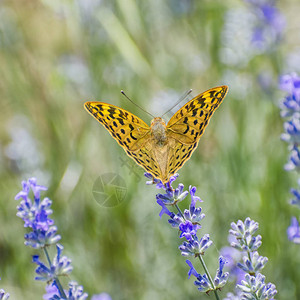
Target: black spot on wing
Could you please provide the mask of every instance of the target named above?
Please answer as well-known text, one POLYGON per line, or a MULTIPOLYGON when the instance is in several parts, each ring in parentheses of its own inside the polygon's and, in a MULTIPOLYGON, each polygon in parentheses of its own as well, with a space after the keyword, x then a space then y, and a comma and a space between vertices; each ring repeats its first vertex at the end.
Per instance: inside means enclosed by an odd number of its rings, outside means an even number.
POLYGON ((130 136, 133 140, 137 140, 137 138, 132 135, 132 132, 130 132, 130 136))
POLYGON ((123 127, 124 123, 124 122, 122 118, 117 118, 118 121, 123 127))
POLYGON ((133 125, 131 124, 129 124, 129 127, 132 132, 134 129, 133 125))
POLYGON ((189 126, 187 124, 187 127, 185 131, 182 133, 185 134, 189 131, 189 126))

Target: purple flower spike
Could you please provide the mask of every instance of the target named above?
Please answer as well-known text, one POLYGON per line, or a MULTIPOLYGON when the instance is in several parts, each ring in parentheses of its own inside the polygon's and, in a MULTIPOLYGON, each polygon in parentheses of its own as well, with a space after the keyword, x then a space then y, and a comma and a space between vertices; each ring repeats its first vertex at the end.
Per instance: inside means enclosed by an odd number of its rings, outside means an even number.
MULTIPOLYGON (((186 240, 179 247, 182 256, 191 256, 198 257, 203 265, 204 263, 203 256, 205 252, 210 246, 212 243, 207 233, 199 240, 197 236, 197 230, 201 228, 200 221, 206 216, 200 211, 202 211, 201 207, 196 207, 196 201, 203 202, 199 197, 195 195, 196 191, 196 187, 189 186, 189 191, 184 191, 184 184, 179 183, 177 188, 173 189, 172 184, 177 178, 178 174, 173 175, 175 176, 171 176, 169 181, 164 186, 161 182, 157 184, 156 188, 161 188, 165 191, 156 195, 156 202, 161 206, 161 210, 159 214, 160 219, 164 213, 169 216, 168 223, 174 228, 178 228, 180 231, 180 238, 186 237, 186 240), (183 213, 177 203, 183 200, 189 193, 191 197, 191 201, 189 209, 185 209, 183 213), (179 212, 176 214, 168 209, 168 205, 175 209, 179 212)), ((215 287, 211 279, 211 284, 209 278, 210 276, 206 269, 207 274, 202 275, 197 272, 189 260, 186 261, 190 268, 188 275, 189 279, 193 275, 197 278, 194 282, 199 291, 208 293, 213 290, 219 289, 224 286, 227 281, 228 276, 228 272, 223 273, 223 269, 225 262, 223 258, 220 261, 220 265, 215 278, 215 287)), ((149 174, 145 174, 146 178, 151 178, 149 174)))
POLYGON ((54 221, 48 217, 53 213, 51 208, 52 202, 49 198, 40 199, 40 190, 46 190, 47 188, 43 186, 37 185, 35 178, 31 178, 27 181, 23 181, 22 184, 23 190, 16 195, 15 199, 22 199, 17 207, 17 216, 21 218, 24 222, 24 227, 28 227, 33 230, 25 235, 25 245, 30 246, 34 248, 41 248, 51 244, 55 244, 62 238, 58 235, 56 235, 57 229, 54 225, 53 227, 54 221), (30 191, 31 189, 35 200, 31 200, 29 196, 30 191))
POLYGON ((186 263, 189 265, 190 269, 188 273, 188 277, 190 280, 191 275, 195 276, 196 278, 201 274, 197 273, 197 272, 193 266, 193 265, 190 260, 186 260, 186 263))
POLYGON ((180 232, 181 230, 180 238, 185 237, 188 241, 192 240, 193 236, 196 235, 198 227, 198 225, 194 225, 189 221, 184 222, 186 223, 181 223, 179 226, 180 232))
POLYGON ((264 267, 268 260, 267 258, 259 255, 257 250, 261 245, 261 235, 254 236, 254 234, 258 228, 258 224, 249 218, 246 218, 244 222, 240 220, 236 223, 231 224, 232 229, 228 232, 236 239, 231 242, 231 246, 243 252, 242 263, 238 262, 237 266, 246 272, 244 279, 236 286, 239 290, 237 296, 233 295, 225 299, 273 299, 272 297, 277 293, 275 285, 270 283, 266 284, 264 283, 265 277, 259 273, 264 267))
POLYGON ((36 272, 39 276, 36 277, 35 280, 48 281, 46 282, 51 281, 62 275, 67 275, 71 273, 73 268, 71 265, 71 260, 64 256, 61 257, 61 253, 63 249, 62 245, 57 244, 57 254, 54 259, 49 269, 44 263, 39 260, 39 256, 34 254, 33 258, 33 262, 37 264, 38 266, 36 270, 36 272))

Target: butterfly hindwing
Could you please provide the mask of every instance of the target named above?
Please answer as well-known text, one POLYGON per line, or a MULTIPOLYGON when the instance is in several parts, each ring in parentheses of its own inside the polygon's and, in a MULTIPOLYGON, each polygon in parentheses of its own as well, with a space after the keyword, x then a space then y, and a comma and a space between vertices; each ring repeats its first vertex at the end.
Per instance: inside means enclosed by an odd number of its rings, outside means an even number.
POLYGON ((172 151, 169 152, 168 163, 167 172, 171 177, 175 172, 176 174, 177 170, 181 168, 185 162, 189 159, 193 152, 197 147, 198 142, 191 144, 186 145, 178 142, 177 140, 176 142, 176 146, 170 150, 172 151))

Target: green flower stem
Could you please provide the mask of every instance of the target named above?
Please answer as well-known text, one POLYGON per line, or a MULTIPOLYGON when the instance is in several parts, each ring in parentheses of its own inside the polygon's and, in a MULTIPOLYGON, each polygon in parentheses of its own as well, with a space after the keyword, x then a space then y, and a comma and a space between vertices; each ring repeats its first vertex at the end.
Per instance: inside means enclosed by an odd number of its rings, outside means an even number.
MULTIPOLYGON (((62 297, 66 298, 66 296, 64 292, 63 288, 58 278, 56 277, 55 276, 55 281, 60 293, 62 297)), ((51 267, 51 261, 47 250, 45 246, 43 249, 46 257, 49 264, 50 269, 51 267)))
POLYGON ((198 257, 202 265, 203 269, 204 269, 206 274, 207 274, 209 280, 213 288, 213 291, 217 300, 219 300, 220 299, 218 295, 217 291, 214 285, 214 283, 207 268, 202 256, 200 254, 198 257))

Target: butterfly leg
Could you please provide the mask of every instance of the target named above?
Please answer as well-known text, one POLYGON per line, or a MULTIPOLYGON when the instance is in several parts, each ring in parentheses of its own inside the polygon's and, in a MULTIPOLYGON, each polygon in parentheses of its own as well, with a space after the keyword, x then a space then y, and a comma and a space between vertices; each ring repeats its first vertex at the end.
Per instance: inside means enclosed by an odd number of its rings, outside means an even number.
POLYGON ((166 189, 173 191, 176 190, 172 188, 174 187, 172 187, 170 181, 167 181, 164 185, 166 189))

